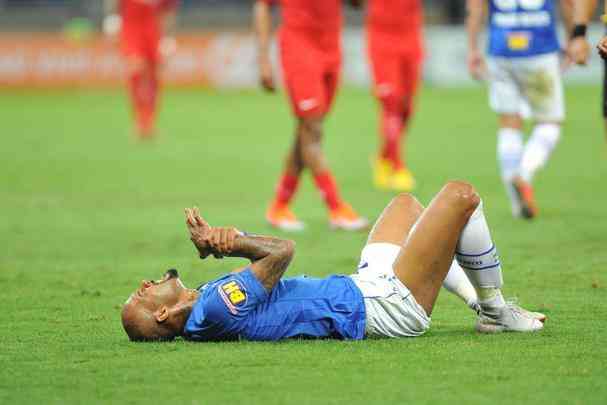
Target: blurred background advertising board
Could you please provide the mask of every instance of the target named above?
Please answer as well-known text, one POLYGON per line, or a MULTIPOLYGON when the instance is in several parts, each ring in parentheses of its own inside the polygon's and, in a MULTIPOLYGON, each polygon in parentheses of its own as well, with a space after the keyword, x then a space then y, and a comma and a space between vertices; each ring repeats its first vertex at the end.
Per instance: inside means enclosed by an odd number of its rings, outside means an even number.
MULTIPOLYGON (((118 44, 99 34, 103 13, 102 0, 0 0, 0 87, 58 87, 65 86, 94 87, 119 85, 124 77, 118 44)), ((180 0, 178 23, 178 47, 176 55, 168 60, 163 69, 164 83, 169 86, 186 86, 251 88, 257 85, 256 62, 256 50, 250 27, 251 2, 243 0, 180 0)), ((424 79, 427 84, 439 86, 467 86, 473 83, 466 70, 466 34, 463 24, 464 0, 424 1, 425 19, 426 58, 424 68, 424 79)), ((363 12, 346 8, 345 28, 343 34, 343 84, 365 87, 369 82, 369 73, 366 60, 364 22, 363 12)), ((604 68, 596 55, 588 68, 567 68, 565 80, 580 83, 596 83, 604 68)), ((602 28, 597 25, 590 30, 590 39, 594 42, 601 36, 602 28)), ((276 62, 276 72, 281 71, 276 62)))

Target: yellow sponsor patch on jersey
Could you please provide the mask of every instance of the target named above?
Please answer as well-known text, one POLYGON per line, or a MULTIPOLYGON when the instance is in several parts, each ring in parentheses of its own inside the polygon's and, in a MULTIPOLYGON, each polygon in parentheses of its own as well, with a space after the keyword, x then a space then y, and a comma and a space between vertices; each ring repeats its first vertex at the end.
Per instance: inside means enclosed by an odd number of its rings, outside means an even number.
POLYGON ((530 45, 530 39, 528 33, 522 32, 513 32, 508 35, 508 45, 509 49, 516 51, 523 51, 528 49, 530 45))
POLYGON ((239 283, 235 279, 224 284, 220 287, 223 292, 232 305, 237 306, 243 304, 247 299, 246 293, 239 283))

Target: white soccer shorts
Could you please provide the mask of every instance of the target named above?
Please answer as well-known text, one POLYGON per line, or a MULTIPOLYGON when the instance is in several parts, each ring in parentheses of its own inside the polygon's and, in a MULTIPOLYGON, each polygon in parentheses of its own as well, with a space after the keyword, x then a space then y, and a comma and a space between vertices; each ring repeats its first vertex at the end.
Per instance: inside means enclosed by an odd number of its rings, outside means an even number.
POLYGON ((565 115, 564 96, 559 56, 556 52, 548 54, 531 57, 505 58, 491 57, 487 59, 489 90, 489 99, 491 108, 498 114, 519 114, 526 118, 531 118, 541 122, 559 122, 563 120, 565 115))
POLYGON ((365 246, 361 254, 361 260, 356 274, 350 276, 363 294, 366 311, 366 337, 409 337, 418 336, 424 333, 429 329, 431 321, 425 311, 417 302, 409 290, 394 274, 393 265, 400 251, 401 247, 397 245, 388 243, 373 243, 365 246))

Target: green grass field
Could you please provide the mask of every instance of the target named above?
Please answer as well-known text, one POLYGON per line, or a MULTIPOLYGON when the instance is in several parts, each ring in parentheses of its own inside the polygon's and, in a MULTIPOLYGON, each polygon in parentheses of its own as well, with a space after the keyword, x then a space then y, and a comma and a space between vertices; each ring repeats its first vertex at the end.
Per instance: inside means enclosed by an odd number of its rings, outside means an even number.
MULTIPOLYGON (((485 207, 504 265, 507 296, 516 296, 527 308, 545 311, 550 318, 543 332, 532 335, 478 336, 473 331, 474 315, 452 296, 441 295, 434 312, 432 330, 421 338, 397 340, 197 344, 180 341, 162 344, 137 344, 128 342, 119 322, 120 305, 143 278, 157 278, 167 267, 176 266, 189 286, 214 278, 243 263, 237 260, 199 261, 185 233, 182 208, 196 204, 212 224, 235 225, 247 231, 270 233, 262 218, 291 136, 292 124, 283 98, 248 92, 171 91, 166 94, 160 121, 160 138, 155 144, 139 144, 131 139, 126 101, 122 92, 0 92, 0 287, 1 320, 0 347, 0 403, 340 404, 467 403, 607 403, 607 248, 607 156, 598 109, 599 89, 584 87, 568 88, 568 118, 563 138, 548 168, 537 177, 537 195, 542 212, 534 224, 511 219, 495 163, 495 119, 487 108, 484 89, 423 90, 410 139, 410 164, 420 182, 415 194, 426 203, 447 179, 465 179, 475 184, 485 201, 485 207)), ((374 219, 392 195, 371 189, 369 161, 376 146, 374 102, 364 90, 343 90, 327 127, 326 149, 345 198, 366 215, 374 219)), ((322 275, 353 272, 366 235, 330 232, 317 194, 307 176, 294 209, 308 224, 307 232, 292 236, 298 244, 296 257, 287 274, 322 275)))

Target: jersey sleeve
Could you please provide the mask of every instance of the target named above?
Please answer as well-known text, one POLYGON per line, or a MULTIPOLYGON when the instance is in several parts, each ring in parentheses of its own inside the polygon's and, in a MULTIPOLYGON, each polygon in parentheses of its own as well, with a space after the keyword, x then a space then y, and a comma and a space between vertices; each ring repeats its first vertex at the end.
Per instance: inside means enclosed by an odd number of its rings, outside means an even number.
POLYGON ((205 300, 204 309, 206 320, 213 325, 213 328, 218 335, 229 335, 238 334, 246 325, 249 314, 260 304, 264 302, 268 299, 268 293, 255 276, 249 267, 245 271, 228 276, 215 285, 214 285, 205 300))

